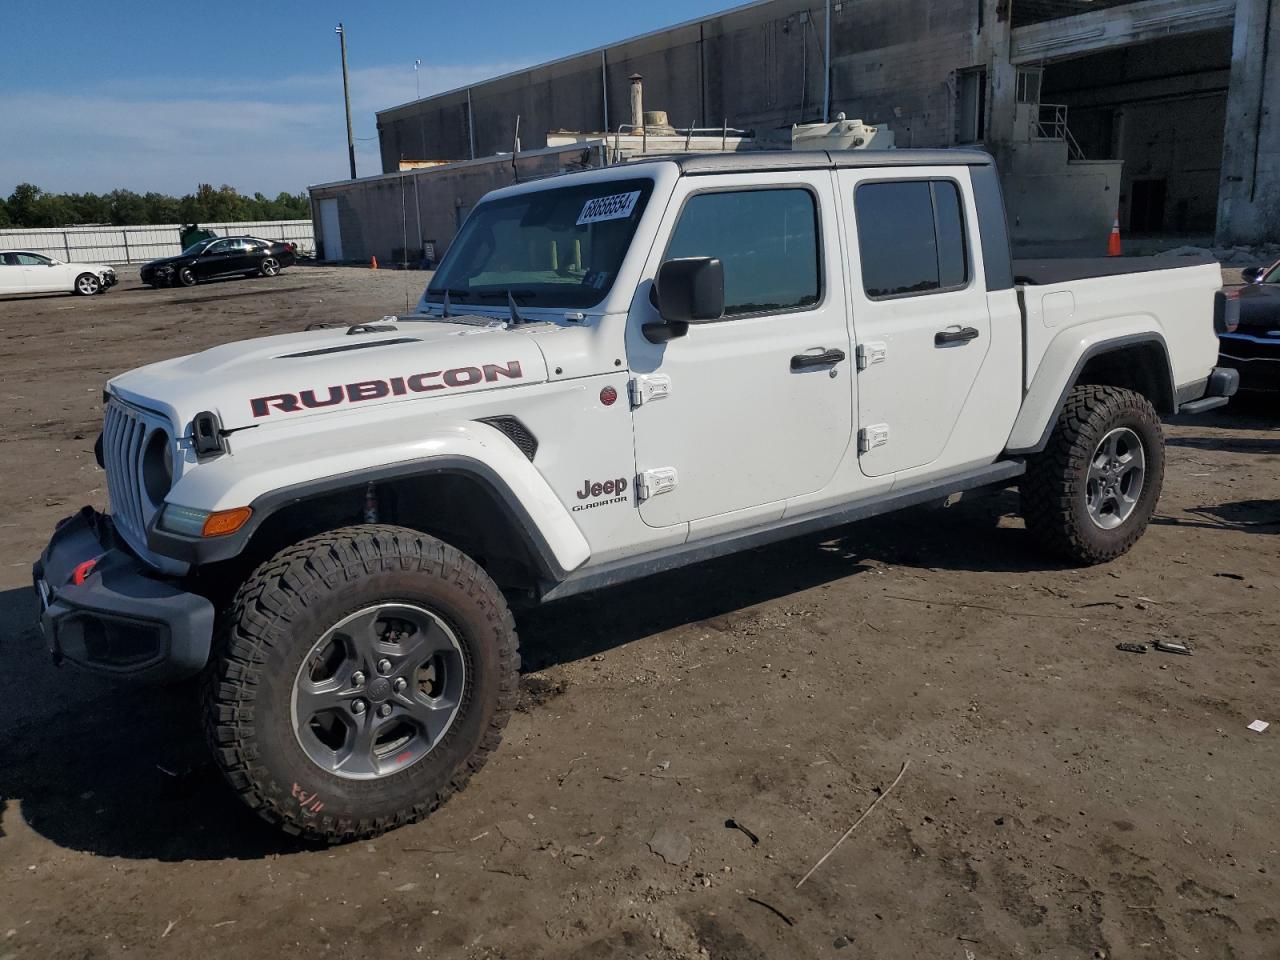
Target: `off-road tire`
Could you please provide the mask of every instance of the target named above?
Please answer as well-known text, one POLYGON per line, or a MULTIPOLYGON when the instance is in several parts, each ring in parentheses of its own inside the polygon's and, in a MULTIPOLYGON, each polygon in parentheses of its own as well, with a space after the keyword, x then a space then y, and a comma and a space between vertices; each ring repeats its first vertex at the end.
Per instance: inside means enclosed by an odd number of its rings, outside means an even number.
POLYGON ((189 267, 184 267, 174 273, 173 278, 173 282, 174 286, 190 287, 194 286, 199 282, 198 279, 189 267))
POLYGON ((1161 493, 1165 463, 1165 448, 1159 417, 1147 398, 1133 391, 1111 386, 1079 385, 1071 390, 1044 451, 1031 459, 1020 485, 1021 509, 1028 529, 1051 554, 1075 564, 1091 565, 1110 561, 1126 553, 1145 532, 1161 493), (1133 431, 1142 443, 1146 466, 1142 489, 1132 513, 1116 529, 1102 529, 1091 520, 1086 505, 1086 479, 1091 458, 1106 434, 1123 426, 1133 431))
POLYGON ((240 588, 219 632, 218 647, 203 684, 205 728, 215 759, 233 788, 252 809, 287 832, 330 844, 367 838, 424 818, 467 783, 497 746, 516 699, 520 661, 514 621, 499 588, 473 560, 445 543, 409 529, 382 524, 347 527, 305 540, 264 562, 240 588), (299 744, 292 718, 293 684, 303 660, 324 631, 350 613, 386 600, 418 604, 446 620, 460 643, 466 663, 466 680, 458 711, 446 733, 429 753, 405 768, 375 779, 353 780, 336 775, 310 759, 299 744))

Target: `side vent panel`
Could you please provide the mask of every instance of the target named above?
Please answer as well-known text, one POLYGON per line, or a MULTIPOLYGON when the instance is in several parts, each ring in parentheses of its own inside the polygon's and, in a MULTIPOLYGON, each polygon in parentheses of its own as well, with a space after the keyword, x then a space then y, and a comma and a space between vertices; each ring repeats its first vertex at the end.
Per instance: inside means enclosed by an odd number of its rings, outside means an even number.
POLYGON ((534 460, 538 447, 538 441, 535 435, 517 418, 513 416, 498 416, 500 417, 484 418, 478 421, 490 425, 504 434, 513 442, 530 461, 534 460))

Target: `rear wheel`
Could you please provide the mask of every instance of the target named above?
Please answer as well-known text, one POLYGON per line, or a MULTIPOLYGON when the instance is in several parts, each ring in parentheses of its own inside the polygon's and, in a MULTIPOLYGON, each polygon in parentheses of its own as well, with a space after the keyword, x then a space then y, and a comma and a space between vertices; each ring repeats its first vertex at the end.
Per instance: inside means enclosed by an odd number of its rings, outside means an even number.
POLYGON ((372 525, 347 528, 301 542, 261 566, 240 590, 226 624, 221 655, 215 660, 206 690, 207 728, 216 759, 234 788, 252 808, 287 831, 333 842, 369 837, 426 816, 466 782, 498 744, 514 702, 519 664, 518 643, 511 615, 497 586, 471 559, 438 540, 405 528, 372 525))
POLYGON ((1053 553, 1073 563, 1094 564, 1111 560, 1127 552, 1145 531, 1160 496, 1164 471, 1164 441, 1157 413, 1143 396, 1125 388, 1084 384, 1071 390, 1044 452, 1031 459, 1021 485, 1022 510, 1029 530, 1053 553))
POLYGON ((281 269, 279 261, 273 257, 266 257, 260 265, 259 271, 263 277, 269 277, 277 275, 281 269))
POLYGON ((78 295, 87 296, 95 295, 102 291, 102 284, 100 279, 97 275, 90 273, 84 273, 77 277, 74 287, 75 291, 78 295))

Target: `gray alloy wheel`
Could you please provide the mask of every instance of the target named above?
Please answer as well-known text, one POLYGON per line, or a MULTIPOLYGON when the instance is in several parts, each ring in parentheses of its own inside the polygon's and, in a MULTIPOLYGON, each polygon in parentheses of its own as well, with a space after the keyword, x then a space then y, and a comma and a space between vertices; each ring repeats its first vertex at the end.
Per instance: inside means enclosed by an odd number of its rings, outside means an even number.
POLYGON ((91 273, 81 274, 76 280, 75 285, 75 290, 78 295, 89 296, 95 295, 101 291, 102 285, 99 277, 91 273))
POLYGON ((188 267, 184 267, 176 273, 176 284, 186 287, 190 287, 196 285, 198 281, 192 270, 188 267))
POLYGON ((1143 489, 1146 470, 1146 458, 1142 441, 1134 431, 1127 427, 1117 427, 1104 436, 1095 450, 1089 464, 1085 488, 1086 506, 1090 518, 1095 525, 1104 530, 1116 529, 1127 520, 1137 505, 1143 489))
POLYGON ((291 713, 295 737, 308 758, 327 772, 342 778, 368 780, 396 774, 425 757, 442 739, 458 714, 466 681, 466 667, 461 645, 452 628, 436 614, 417 604, 386 602, 352 613, 324 633, 301 664, 293 685, 291 713))
POLYGON ((273 257, 267 257, 262 262, 260 266, 260 271, 262 275, 268 277, 277 275, 280 271, 280 265, 278 260, 273 257))

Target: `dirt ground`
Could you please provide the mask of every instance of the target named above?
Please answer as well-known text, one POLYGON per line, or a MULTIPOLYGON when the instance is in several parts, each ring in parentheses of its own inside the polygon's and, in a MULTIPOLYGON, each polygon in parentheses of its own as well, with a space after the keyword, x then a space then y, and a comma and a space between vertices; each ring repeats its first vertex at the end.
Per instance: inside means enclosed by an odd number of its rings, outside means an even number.
POLYGON ((1168 425, 1169 473, 1157 519, 1132 554, 1106 567, 1064 570, 1031 550, 1011 493, 939 512, 911 511, 547 607, 519 620, 528 678, 503 746, 469 788, 424 823, 341 849, 306 848, 277 835, 242 808, 205 758, 188 692, 123 689, 49 664, 35 628, 29 569, 56 520, 87 502, 105 507, 104 479, 92 460, 103 382, 114 372, 232 339, 303 328, 308 322, 369 320, 404 307, 405 273, 299 266, 272 280, 234 281, 178 291, 146 291, 127 270, 121 286, 100 298, 47 297, 0 302, 0 478, 0 960, 169 956, 572 958, 1280 958, 1280 604, 1279 407, 1252 406, 1168 425), (795 884, 910 762, 898 785, 801 889, 795 884), (1117 652, 1117 641, 1189 641, 1193 657, 1117 652), (1274 722, 1262 735, 1246 728, 1255 718, 1274 722))

